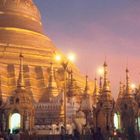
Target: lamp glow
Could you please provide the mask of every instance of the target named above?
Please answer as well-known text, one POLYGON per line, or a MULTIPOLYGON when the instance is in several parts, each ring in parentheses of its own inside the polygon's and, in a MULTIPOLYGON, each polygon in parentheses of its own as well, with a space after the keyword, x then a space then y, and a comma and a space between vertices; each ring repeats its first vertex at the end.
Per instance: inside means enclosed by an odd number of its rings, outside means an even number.
POLYGON ((136 87, 136 86, 133 82, 130 86, 133 91, 136 87))
POLYGON ((104 72, 104 68, 103 67, 99 67, 97 71, 100 76, 103 76, 104 72))
POLYGON ((56 61, 61 61, 61 55, 56 55, 55 58, 56 61))
POLYGON ((76 61, 75 60, 75 54, 74 53, 70 53, 68 56, 68 60, 70 60, 72 62, 76 61))

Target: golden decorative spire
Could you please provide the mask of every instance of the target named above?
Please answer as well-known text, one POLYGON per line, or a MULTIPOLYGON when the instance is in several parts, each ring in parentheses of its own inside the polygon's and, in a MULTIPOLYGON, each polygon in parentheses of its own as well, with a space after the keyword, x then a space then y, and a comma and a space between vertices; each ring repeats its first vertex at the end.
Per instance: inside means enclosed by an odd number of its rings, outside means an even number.
POLYGON ((128 68, 126 68, 126 94, 130 94, 130 83, 129 72, 128 68))
POLYGON ((107 67, 107 65, 105 61, 103 66, 104 68, 104 80, 103 89, 104 91, 108 91, 109 89, 109 83, 107 77, 108 72, 107 67))
POLYGON ((123 89, 124 91, 123 87, 124 89, 122 82, 120 82, 120 86, 118 98, 121 98, 123 95, 123 89))
POLYGON ((97 80, 95 77, 94 84, 94 90, 93 95, 98 96, 99 94, 99 92, 97 80))
POLYGON ((23 89, 25 89, 25 85, 24 76, 23 63, 23 58, 24 58, 21 52, 19 56, 20 60, 20 64, 19 75, 17 82, 17 87, 23 89))
POLYGON ((48 83, 48 87, 47 88, 50 95, 57 96, 58 94, 58 90, 56 82, 54 76, 54 72, 53 63, 50 63, 50 74, 48 83))
POLYGON ((73 85, 73 71, 71 69, 70 76, 70 84, 73 85))
POLYGON ((110 80, 109 82, 108 80, 108 90, 110 90, 111 84, 110 80))
POLYGON ((71 97, 72 96, 76 93, 74 93, 74 89, 73 76, 73 72, 72 69, 69 73, 70 77, 69 75, 70 79, 69 80, 68 91, 67 95, 71 97))
POLYGON ((100 86, 100 90, 99 91, 101 95, 103 87, 102 82, 102 77, 100 77, 100 81, 99 86, 100 86))
POLYGON ((123 97, 126 93, 126 85, 124 83, 123 88, 123 97))
POLYGON ((89 91, 88 80, 88 76, 86 74, 86 81, 84 93, 85 95, 90 94, 89 91))

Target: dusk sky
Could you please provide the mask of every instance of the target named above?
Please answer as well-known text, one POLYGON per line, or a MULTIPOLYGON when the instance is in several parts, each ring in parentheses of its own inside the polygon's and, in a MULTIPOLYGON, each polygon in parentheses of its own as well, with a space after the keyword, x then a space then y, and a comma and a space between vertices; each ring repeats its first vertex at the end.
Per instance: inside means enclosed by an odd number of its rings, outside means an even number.
POLYGON ((119 81, 121 80, 125 83, 125 71, 127 64, 129 69, 130 73, 131 82, 140 83, 140 20, 140 0, 35 0, 35 1, 41 12, 45 33, 47 34, 56 46, 58 48, 64 53, 73 52, 77 55, 76 64, 80 70, 84 74, 88 74, 91 79, 94 79, 98 67, 102 65, 106 56, 106 60, 109 68, 109 78, 111 82, 111 87, 114 97, 116 97, 118 93, 119 87, 119 81))

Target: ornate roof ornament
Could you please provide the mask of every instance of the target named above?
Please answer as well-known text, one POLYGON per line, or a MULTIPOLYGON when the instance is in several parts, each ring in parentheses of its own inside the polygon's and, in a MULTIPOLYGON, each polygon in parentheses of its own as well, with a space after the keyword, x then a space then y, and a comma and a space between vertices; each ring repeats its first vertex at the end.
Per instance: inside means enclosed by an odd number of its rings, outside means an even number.
POLYGON ((103 91, 109 91, 110 89, 109 88, 109 84, 107 76, 108 75, 107 64, 105 61, 103 66, 104 68, 104 78, 103 91))
POLYGON ((70 97, 75 95, 74 91, 75 93, 74 80, 73 76, 73 72, 72 69, 69 73, 69 78, 71 79, 69 79, 68 92, 67 93, 69 97, 70 95, 70 97))
POLYGON ((120 80, 120 86, 118 98, 122 98, 123 94, 124 87, 123 86, 122 82, 120 80))
POLYGON ((17 82, 17 88, 25 89, 25 85, 24 76, 23 63, 23 58, 24 58, 22 54, 23 53, 20 53, 19 58, 20 58, 20 62, 19 75, 17 82))
POLYGON ((17 80, 17 87, 13 94, 12 95, 9 99, 9 103, 6 106, 7 109, 10 109, 10 111, 13 111, 13 109, 17 109, 18 112, 21 112, 26 109, 26 110, 31 109, 31 111, 34 107, 33 106, 33 98, 32 100, 31 96, 27 90, 26 91, 24 79, 23 68, 23 56, 21 52, 19 56, 20 60, 19 72, 19 76, 17 80))
POLYGON ((124 83, 123 88, 123 98, 126 92, 126 85, 124 83))
POLYGON ((107 76, 108 74, 107 65, 105 61, 103 67, 104 65, 104 76, 103 80, 104 80, 102 91, 100 91, 100 93, 99 100, 103 101, 104 100, 108 101, 112 101, 113 97, 112 99, 112 96, 110 88, 110 82, 107 77, 109 76, 107 76))
POLYGON ((70 76, 70 84, 73 85, 73 71, 71 69, 70 76))
POLYGON ((47 87, 49 95, 52 96, 56 97, 57 96, 59 92, 58 91, 57 83, 56 82, 54 74, 54 70, 53 63, 50 63, 50 74, 48 83, 48 87, 47 87))
POLYGON ((127 67, 126 69, 126 94, 129 95, 131 91, 130 88, 130 84, 129 71, 127 67))
POLYGON ((100 96, 101 96, 99 92, 98 83, 96 78, 95 77, 94 83, 94 87, 93 96, 93 100, 94 106, 96 106, 98 101, 99 101, 100 96))
POLYGON ((98 96, 99 94, 99 90, 97 80, 97 78, 95 78, 94 83, 94 90, 93 94, 94 96, 98 96))
POLYGON ((89 95, 90 93, 90 92, 88 84, 88 76, 86 74, 86 82, 85 86, 84 95, 89 95))
POLYGON ((103 77, 100 77, 99 88, 99 93, 101 94, 103 89, 102 78, 103 77))
POLYGON ((81 110, 85 113, 90 113, 88 112, 92 109, 93 103, 92 99, 90 95, 90 92, 88 84, 88 77, 86 74, 86 81, 84 93, 83 99, 81 103, 81 107, 80 105, 81 110))

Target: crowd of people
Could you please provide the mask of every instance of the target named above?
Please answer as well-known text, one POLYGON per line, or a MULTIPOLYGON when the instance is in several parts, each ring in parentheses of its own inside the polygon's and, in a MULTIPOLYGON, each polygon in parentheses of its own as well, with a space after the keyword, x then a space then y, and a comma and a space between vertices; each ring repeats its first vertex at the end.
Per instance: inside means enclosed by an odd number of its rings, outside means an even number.
MULTIPOLYGON (((4 133, 0 133, 0 140, 24 140, 22 136, 26 134, 22 132, 17 129, 13 130, 12 134, 10 131, 10 128, 8 131, 4 133)), ((78 129, 75 128, 71 133, 67 133, 64 127, 62 125, 61 130, 60 136, 61 140, 81 140, 82 137, 80 136, 82 136, 78 130, 78 129)), ((90 140, 104 140, 103 136, 101 132, 101 130, 99 127, 95 133, 94 129, 90 129, 91 134, 89 136, 91 137, 87 139, 90 140)))
POLYGON ((82 134, 80 134, 80 132, 75 128, 71 134, 66 134, 65 128, 62 126, 61 129, 61 140, 68 140, 66 139, 71 140, 79 140, 83 139, 83 136, 86 136, 86 139, 91 140, 104 140, 103 134, 101 133, 101 129, 99 128, 98 127, 95 133, 94 128, 90 128, 89 131, 82 132, 82 134))
POLYGON ((70 138, 68 134, 68 138, 66 134, 65 136, 64 129, 65 128, 62 128, 63 132, 61 136, 61 140, 140 140, 140 135, 139 137, 136 133, 135 135, 134 129, 130 128, 128 128, 127 132, 121 132, 117 130, 115 130, 112 132, 108 131, 104 132, 103 133, 100 127, 97 127, 96 129, 92 127, 90 128, 85 127, 83 130, 82 134, 80 134, 80 132, 76 129, 74 129, 72 135, 71 133, 70 138))
POLYGON ((21 140, 21 137, 20 136, 22 135, 19 129, 12 130, 14 131, 11 133, 9 128, 5 133, 1 133, 0 131, 0 140, 21 140))
MULTIPOLYGON (((67 131, 62 125, 60 135, 58 135, 58 139, 56 140, 138 140, 135 135, 133 130, 132 129, 128 129, 128 133, 123 135, 120 133, 116 131, 115 131, 114 135, 109 134, 109 135, 102 132, 101 128, 97 127, 95 130, 93 127, 87 129, 86 127, 84 128, 83 129, 82 133, 79 132, 78 129, 75 128, 71 131, 67 131)), ((9 130, 4 133, 1 133, 0 131, 0 140, 23 140, 28 139, 33 140, 37 140, 38 135, 34 134, 32 134, 32 135, 27 132, 22 132, 21 130, 17 129, 13 130, 11 134, 10 128, 9 130)), ((48 139, 51 140, 51 138, 48 139)), ((52 139, 54 140, 54 138, 52 139)))

